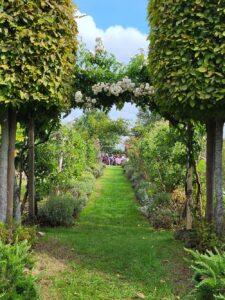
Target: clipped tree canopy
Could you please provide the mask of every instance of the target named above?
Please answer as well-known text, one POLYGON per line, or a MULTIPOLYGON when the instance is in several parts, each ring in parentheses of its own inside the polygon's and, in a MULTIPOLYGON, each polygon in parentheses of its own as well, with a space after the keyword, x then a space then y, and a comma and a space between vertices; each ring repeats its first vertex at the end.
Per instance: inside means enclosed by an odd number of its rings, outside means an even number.
POLYGON ((37 0, 12 0, 2 2, 0 8, 0 97, 0 102, 6 105, 11 105, 18 108, 25 105, 32 108, 33 110, 41 108, 49 109, 56 106, 58 110, 65 109, 70 103, 73 96, 72 83, 74 76, 75 57, 77 46, 77 28, 74 16, 74 7, 71 0, 51 0, 47 1, 37 0))
POLYGON ((225 108, 225 42, 225 14, 224 16, 225 5, 224 1, 198 0, 192 0, 188 1, 184 0, 177 1, 151 0, 149 4, 149 19, 151 27, 149 60, 150 64, 150 71, 155 93, 155 101, 157 106, 159 106, 162 112, 172 112, 178 118, 192 118, 204 121, 213 117, 220 117, 224 118, 225 108))

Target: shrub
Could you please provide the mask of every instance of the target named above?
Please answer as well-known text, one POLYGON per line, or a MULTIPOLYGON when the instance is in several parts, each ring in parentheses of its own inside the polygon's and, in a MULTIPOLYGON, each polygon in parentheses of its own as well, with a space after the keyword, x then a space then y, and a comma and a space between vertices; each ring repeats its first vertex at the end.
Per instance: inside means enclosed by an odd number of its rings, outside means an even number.
POLYGON ((13 244, 19 241, 19 242, 26 241, 31 245, 32 245, 36 242, 37 238, 37 230, 36 226, 27 227, 21 226, 15 226, 17 227, 10 226, 6 224, 1 224, 0 222, 0 241, 5 244, 13 244))
POLYGON ((27 241, 30 245, 34 245, 36 243, 37 239, 37 228, 36 226, 28 227, 18 226, 17 228, 16 226, 13 236, 13 242, 15 243, 17 241, 21 242, 22 241, 27 241))
POLYGON ((96 178, 97 178, 103 175, 103 164, 99 164, 101 163, 97 164, 91 166, 91 170, 93 174, 95 177, 96 178))
POLYGON ((130 180, 132 176, 132 174, 133 174, 135 170, 133 166, 131 164, 127 163, 124 165, 124 170, 126 175, 130 180))
POLYGON ((221 254, 216 248, 214 253, 211 251, 207 250, 205 254, 202 254, 197 251, 190 250, 185 250, 192 255, 194 259, 192 266, 191 266, 194 272, 194 279, 196 283, 195 288, 191 295, 195 297, 194 299, 200 300, 204 300, 225 299, 225 251, 221 254))
POLYGON ((17 243, 14 245, 5 245, 0 241, 0 298, 6 300, 19 299, 23 300, 38 299, 38 291, 35 283, 36 279, 31 275, 31 270, 34 263, 30 260, 29 253, 30 246, 28 246, 27 242, 17 243))
POLYGON ((177 217, 177 212, 172 209, 173 208, 163 207, 159 207, 152 210, 151 213, 149 217, 150 221, 154 228, 172 229, 176 224, 177 226, 178 215, 177 217))
POLYGON ((73 188, 70 191, 70 192, 73 196, 73 197, 77 199, 83 196, 83 195, 87 195, 88 191, 88 187, 86 191, 86 183, 83 181, 76 181, 74 184, 73 188))
POLYGON ((181 215, 183 204, 183 194, 178 190, 171 196, 171 194, 166 192, 158 192, 154 183, 148 181, 143 179, 139 172, 132 167, 128 162, 124 167, 125 172, 128 177, 132 183, 133 187, 134 187, 137 198, 141 205, 140 210, 145 217, 149 218, 150 222, 155 228, 159 228, 170 229, 180 224, 181 222, 181 215))
POLYGON ((93 182, 86 180, 88 181, 77 181, 74 185, 70 192, 73 196, 74 198, 78 199, 85 196, 90 195, 93 190, 94 184, 93 182))
POLYGON ((141 177, 139 173, 135 171, 132 175, 130 179, 132 183, 133 187, 137 186, 139 181, 141 180, 141 177))
POLYGON ((216 225, 207 223, 204 219, 195 219, 194 222, 194 229, 193 234, 196 242, 196 246, 195 246, 199 251, 204 252, 206 249, 211 250, 213 249, 220 244, 220 242, 216 234, 215 226, 216 225))
POLYGON ((0 223, 0 241, 3 243, 8 243, 12 238, 12 230, 10 230, 8 226, 4 224, 0 223))
POLYGON ((149 199, 148 195, 146 191, 146 189, 142 188, 140 188, 136 190, 136 194, 139 201, 141 205, 145 206, 146 205, 149 203, 149 199))
POLYGON ((140 209, 144 215, 148 217, 153 227, 158 228, 170 229, 172 228, 179 223, 179 214, 175 208, 171 199, 171 195, 168 193, 162 192, 164 193, 158 193, 156 194, 151 198, 148 197, 148 201, 146 202, 145 206, 140 209))
POLYGON ((71 194, 65 194, 67 195, 59 196, 50 196, 48 200, 40 207, 39 212, 39 218, 41 222, 42 223, 47 224, 51 226, 70 226, 72 225, 74 221, 74 217, 76 214, 76 207, 78 206, 77 202, 78 200, 74 198, 71 194))

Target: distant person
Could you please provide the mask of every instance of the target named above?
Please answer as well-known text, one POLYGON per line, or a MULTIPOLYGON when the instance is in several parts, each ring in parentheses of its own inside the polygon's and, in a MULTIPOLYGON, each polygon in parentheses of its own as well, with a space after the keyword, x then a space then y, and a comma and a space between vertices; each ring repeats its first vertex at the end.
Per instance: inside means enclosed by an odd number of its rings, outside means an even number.
POLYGON ((110 165, 114 165, 115 161, 114 163, 115 159, 113 155, 112 154, 109 158, 110 165))
POLYGON ((121 161, 122 161, 119 155, 118 157, 117 155, 116 160, 116 164, 117 166, 121 165, 121 161))
POLYGON ((108 154, 104 154, 102 161, 104 164, 109 165, 109 159, 108 154))

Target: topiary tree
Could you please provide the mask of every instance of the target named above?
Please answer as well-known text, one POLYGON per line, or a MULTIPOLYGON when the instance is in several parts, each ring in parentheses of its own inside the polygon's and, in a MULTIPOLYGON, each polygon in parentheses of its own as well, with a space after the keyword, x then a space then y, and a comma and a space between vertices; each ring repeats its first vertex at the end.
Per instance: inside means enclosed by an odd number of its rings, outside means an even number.
POLYGON ((172 113, 177 120, 187 120, 192 119, 199 120, 207 124, 207 194, 206 217, 209 222, 212 222, 213 210, 213 182, 215 176, 216 190, 216 207, 215 216, 217 231, 218 235, 222 233, 223 208, 222 181, 222 164, 221 155, 223 136, 223 128, 225 108, 224 101, 225 82, 224 78, 225 72, 225 67, 223 63, 224 57, 225 26, 224 23, 224 3, 220 1, 213 2, 209 0, 173 1, 153 0, 149 2, 149 21, 151 26, 149 59, 150 65, 150 73, 152 78, 155 94, 155 102, 162 113, 172 113), (217 158, 214 160, 215 152, 217 158))
MULTIPOLYGON (((5 188, 8 184, 7 220, 9 223, 12 218, 13 204, 14 152, 16 125, 16 115, 21 111, 26 112, 26 121, 29 125, 30 130, 33 131, 36 118, 45 117, 47 122, 49 114, 53 111, 59 113, 70 105, 70 101, 73 93, 72 85, 74 77, 74 68, 77 43, 76 37, 77 33, 77 29, 74 17, 74 7, 71 0, 28 1, 19 0, 15 1, 4 1, 1 5, 0 55, 1 59, 0 70, 0 91, 1 111, 3 111, 1 118, 2 130, 2 148, 0 166, 2 176, 0 178, 0 221, 6 222, 5 202, 7 197, 5 188), (8 180, 6 180, 8 173, 8 180)), ((34 133, 30 132, 31 142, 33 144, 34 133)), ((33 156, 33 150, 31 149, 30 155, 33 156)), ((33 164, 33 157, 30 162, 33 164)))

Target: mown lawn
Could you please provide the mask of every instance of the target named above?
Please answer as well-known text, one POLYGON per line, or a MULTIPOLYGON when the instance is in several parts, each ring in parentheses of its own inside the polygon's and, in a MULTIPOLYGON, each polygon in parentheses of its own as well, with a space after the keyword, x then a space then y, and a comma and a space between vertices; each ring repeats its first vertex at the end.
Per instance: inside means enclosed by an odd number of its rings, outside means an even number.
POLYGON ((41 288, 44 299, 65 299, 94 300, 100 299, 104 300, 147 299, 183 299, 190 289, 190 283, 191 275, 187 265, 183 258, 185 254, 181 243, 173 239, 173 233, 165 231, 154 231, 138 211, 138 206, 131 186, 120 167, 107 167, 102 178, 97 181, 96 188, 87 206, 73 228, 63 228, 45 229, 46 235, 38 246, 36 252, 38 263, 37 271, 41 277, 41 288))

